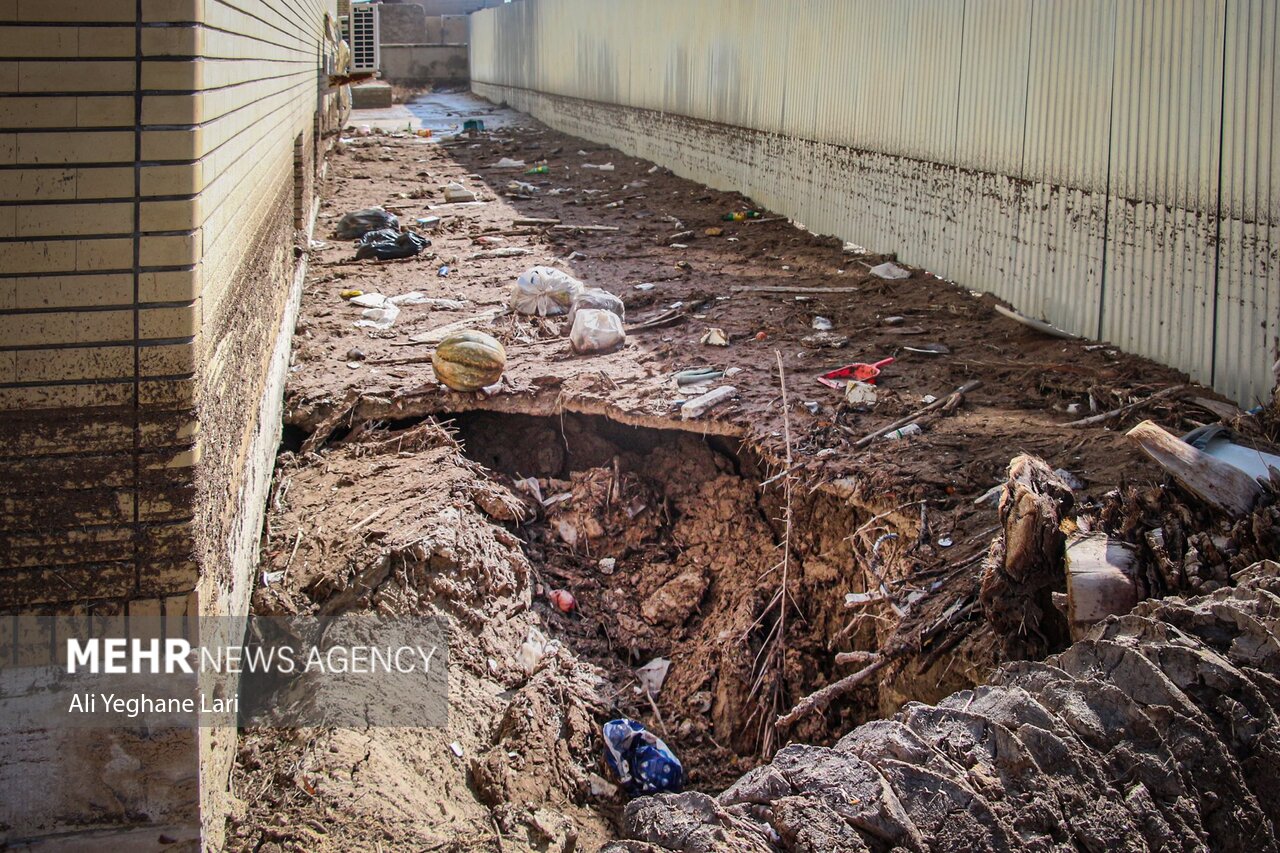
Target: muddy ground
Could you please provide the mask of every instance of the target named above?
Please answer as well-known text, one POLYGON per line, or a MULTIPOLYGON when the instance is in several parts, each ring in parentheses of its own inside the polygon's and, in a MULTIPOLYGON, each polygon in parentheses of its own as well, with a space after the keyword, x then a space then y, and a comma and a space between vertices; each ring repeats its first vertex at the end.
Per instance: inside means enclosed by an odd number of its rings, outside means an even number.
POLYGON ((437 127, 483 112, 491 132, 472 137, 354 136, 333 155, 296 333, 287 397, 286 432, 263 549, 263 572, 281 573, 254 596, 260 616, 366 608, 442 616, 452 625, 449 725, 444 729, 245 731, 234 782, 243 806, 228 832, 235 849, 596 849, 619 832, 622 804, 600 759, 599 724, 626 715, 659 730, 685 762, 692 789, 715 794, 789 742, 830 745, 856 725, 892 712, 909 699, 932 701, 986 680, 1000 657, 976 604, 980 562, 998 525, 994 502, 974 502, 1003 480, 1011 456, 1030 452, 1078 477, 1077 504, 1088 505, 1123 483, 1153 482, 1160 476, 1118 429, 1150 416, 1178 432, 1214 418, 1188 398, 1216 396, 1198 388, 1101 425, 1077 428, 1067 422, 1186 382, 1184 375, 1101 344, 1050 337, 995 313, 995 300, 914 269, 904 281, 879 281, 868 270, 889 258, 852 251, 763 211, 761 222, 722 222, 723 213, 753 209, 750 200, 690 183, 646 162, 554 132, 525 117, 455 98, 441 99, 437 127), (563 320, 501 315, 516 275, 533 264, 554 265, 625 300, 629 325, 676 310, 675 323, 631 333, 622 350, 606 355, 574 355, 563 320), (451 393, 436 381, 429 361, 433 331, 459 322, 499 337, 509 354, 503 389, 493 395, 451 393), (354 248, 331 234, 340 214, 375 204, 396 212, 406 224, 438 215, 427 252, 403 262, 354 261, 354 248), (828 710, 781 731, 772 721, 809 693, 854 670, 834 655, 907 644, 911 652, 828 710), (680 421, 676 371, 704 366, 735 370, 736 397, 698 421, 680 421), (856 412, 816 376, 842 364, 888 358, 873 410, 856 412), (406 305, 390 330, 356 328, 361 311, 338 295, 348 289, 456 300, 457 306, 406 305), (983 383, 949 411, 920 419, 922 435, 854 447, 860 437, 975 379, 983 383), (640 688, 636 669, 658 658, 672 663, 652 702, 640 688), (445 204, 441 189, 454 181, 476 192, 478 204, 445 204), (515 225, 523 217, 618 230, 577 231, 515 225), (548 175, 494 167, 502 157, 549 165, 548 175), (578 607, 565 614, 547 599, 556 589, 572 592, 578 607), (711 326, 728 334, 725 349, 699 343, 711 326), (560 646, 529 656, 534 630, 560 646), (847 593, 892 598, 849 609, 847 593), (830 332, 814 331, 815 316, 831 320, 830 332), (499 249, 528 250, 514 257, 487 257, 499 249))

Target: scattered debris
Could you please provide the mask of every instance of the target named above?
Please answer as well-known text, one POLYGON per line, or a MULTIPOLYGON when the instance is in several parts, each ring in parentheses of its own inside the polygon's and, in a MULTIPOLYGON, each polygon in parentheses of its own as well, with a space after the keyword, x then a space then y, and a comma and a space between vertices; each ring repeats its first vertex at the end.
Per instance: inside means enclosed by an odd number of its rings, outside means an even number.
POLYGON ((695 419, 701 416, 716 406, 730 399, 737 394, 737 389, 732 386, 721 386, 683 404, 681 408, 681 419, 686 420, 695 419))
POLYGON ((839 389, 842 385, 836 380, 851 380, 874 384, 879 376, 883 368, 893 363, 895 358, 889 357, 872 364, 859 362, 846 365, 842 367, 826 372, 819 377, 818 381, 830 387, 839 389))
POLYGON ((700 338, 700 343, 704 345, 723 347, 727 347, 729 344, 728 338, 724 330, 717 327, 709 327, 700 338))
POLYGON ((348 213, 341 217, 335 229, 335 235, 338 239, 349 240, 359 239, 370 231, 389 230, 399 234, 400 228, 398 218, 381 207, 374 207, 348 213))
POLYGON ((886 262, 871 268, 870 271, 871 275, 877 278, 890 281, 903 280, 911 277, 910 272, 890 262, 886 262))
POLYGON ((1156 401, 1179 393, 1187 390, 1187 386, 1181 385, 1164 389, 1154 393, 1145 398, 1097 415, 1070 422, 1066 426, 1078 428, 1100 424, 1131 413, 1147 406, 1156 401))
POLYGON ((520 247, 505 247, 497 249, 480 251, 472 254, 468 257, 468 260, 488 259, 518 257, 528 255, 533 253, 532 249, 520 247))
POLYGON ((955 390, 945 399, 936 400, 880 429, 868 434, 854 443, 854 447, 861 447, 888 433, 914 423, 923 416, 932 412, 941 410, 944 414, 955 410, 963 400, 964 396, 982 386, 981 380, 971 380, 955 390))
POLYGON ((999 314, 1050 336, 1071 340, 1080 340, 1078 336, 1061 329, 1047 322, 1031 318, 1017 311, 997 303, 993 307, 999 314))
POLYGON ((1181 485, 1213 508, 1231 517, 1238 517, 1248 515, 1264 491, 1257 481, 1239 468, 1185 442, 1150 421, 1144 421, 1126 433, 1145 453, 1181 485))
POLYGON ((1110 615, 1123 615, 1131 611, 1139 602, 1139 591, 1136 579, 1137 560, 1132 546, 1102 534, 1090 534, 1075 538, 1065 546, 1064 560, 1067 591, 1065 595, 1067 604, 1066 612, 1072 639, 1080 640, 1093 625, 1110 615))
POLYGON ((607 310, 587 308, 576 311, 570 334, 570 339, 573 349, 580 354, 610 352, 624 344, 626 339, 623 321, 617 314, 607 310))
POLYGON ((472 191, 467 189, 460 184, 456 183, 449 183, 444 190, 444 199, 446 203, 472 203, 477 201, 477 195, 472 191))
POLYGON ((561 589, 556 589, 548 592, 547 597, 548 601, 562 613, 571 613, 577 609, 577 603, 575 598, 569 591, 561 589))
POLYGON ((657 698, 666 679, 671 666, 671 661, 660 657, 654 659, 636 670, 636 675, 639 680, 641 689, 645 691, 650 697, 657 698))
POLYGON ((846 384, 844 397, 845 403, 856 409, 869 409, 875 407, 877 400, 877 390, 875 385, 854 379, 846 384))
POLYGON ((679 761, 663 741, 647 730, 643 724, 630 719, 622 718, 605 723, 602 732, 605 748, 605 761, 624 787, 633 795, 680 791, 683 785, 683 769, 679 761))
POLYGON ((923 430, 919 424, 913 422, 887 432, 881 436, 886 440, 894 441, 922 434, 923 430))
POLYGON ((568 313, 577 297, 583 290, 582 282, 555 268, 543 266, 529 268, 520 275, 512 288, 509 305, 512 310, 525 315, 552 316, 568 313))
POLYGON ((356 259, 396 260, 412 257, 431 245, 431 241, 411 231, 397 232, 385 230, 367 232, 359 241, 356 255, 356 259))
POLYGON ((625 321, 625 305, 622 299, 607 291, 600 288, 585 288, 574 296, 572 304, 568 313, 568 318, 570 325, 574 323, 577 311, 581 309, 594 309, 608 311, 625 321))

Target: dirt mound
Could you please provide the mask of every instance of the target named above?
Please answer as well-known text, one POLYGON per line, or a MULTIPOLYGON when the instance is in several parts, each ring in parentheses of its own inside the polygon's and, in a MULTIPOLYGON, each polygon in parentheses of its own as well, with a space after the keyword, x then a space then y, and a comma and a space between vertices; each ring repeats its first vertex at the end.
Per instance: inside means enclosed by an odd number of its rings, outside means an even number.
POLYGON ((625 828, 632 840, 605 847, 607 853, 722 850, 1088 850, 1201 849, 1210 841, 1216 849, 1280 850, 1280 803, 1274 771, 1280 732, 1280 564, 1259 563, 1236 578, 1240 585, 1188 601, 1176 598, 1145 602, 1131 615, 1102 622, 1086 639, 1042 663, 1017 663, 1000 669, 987 686, 954 694, 934 707, 911 703, 891 719, 864 724, 831 748, 790 745, 714 799, 697 793, 637 799, 626 809, 625 828))
MULTIPOLYGON (((322 621, 365 612, 440 618, 450 629, 448 724, 443 727, 383 727, 358 730, 323 727, 299 729, 253 728, 243 731, 232 788, 242 803, 227 832, 229 850, 464 849, 505 840, 521 842, 519 849, 569 849, 576 841, 594 847, 613 835, 606 812, 584 806, 590 792, 586 769, 596 761, 593 721, 607 714, 599 673, 564 648, 537 661, 531 674, 515 655, 539 617, 530 607, 530 568, 516 538, 485 515, 518 513, 522 501, 481 475, 445 431, 431 421, 399 432, 369 431, 324 454, 281 458, 263 567, 273 581, 256 592, 253 609, 260 620, 287 622, 305 614, 322 621)), ((303 675, 281 690, 282 699, 301 695, 322 708, 335 681, 303 675)))

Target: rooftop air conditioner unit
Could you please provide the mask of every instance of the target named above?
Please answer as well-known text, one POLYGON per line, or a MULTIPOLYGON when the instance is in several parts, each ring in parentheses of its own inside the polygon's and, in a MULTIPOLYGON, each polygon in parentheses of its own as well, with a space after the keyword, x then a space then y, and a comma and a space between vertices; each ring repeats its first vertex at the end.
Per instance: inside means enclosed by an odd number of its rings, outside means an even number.
POLYGON ((379 5, 375 3, 358 2, 352 3, 350 15, 344 22, 344 36, 351 49, 353 65, 352 73, 379 71, 380 61, 379 5))

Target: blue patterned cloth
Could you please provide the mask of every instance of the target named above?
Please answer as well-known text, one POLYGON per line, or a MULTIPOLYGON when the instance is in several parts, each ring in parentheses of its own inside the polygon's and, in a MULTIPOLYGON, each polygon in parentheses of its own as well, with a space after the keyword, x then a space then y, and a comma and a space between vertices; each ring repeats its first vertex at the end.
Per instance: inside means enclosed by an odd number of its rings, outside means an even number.
POLYGON ((663 741, 638 722, 624 718, 606 722, 603 727, 606 762, 628 792, 634 795, 679 791, 683 784, 683 769, 681 763, 663 741))

